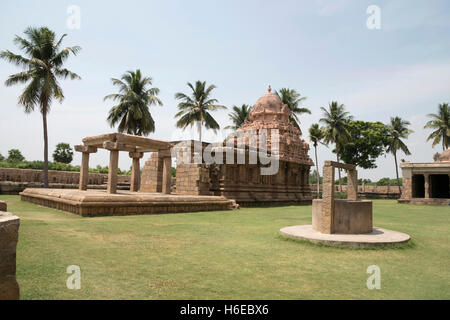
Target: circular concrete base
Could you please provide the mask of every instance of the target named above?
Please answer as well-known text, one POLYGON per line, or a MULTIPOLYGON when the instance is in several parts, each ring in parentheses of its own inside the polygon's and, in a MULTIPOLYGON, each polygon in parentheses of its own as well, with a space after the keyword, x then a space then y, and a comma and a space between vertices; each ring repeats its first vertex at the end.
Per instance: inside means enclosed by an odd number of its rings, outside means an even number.
POLYGON ((411 238, 408 234, 375 227, 371 233, 363 234, 323 234, 312 229, 312 225, 300 225, 298 226, 291 226, 280 229, 281 235, 288 237, 308 240, 314 242, 318 242, 335 245, 367 246, 373 246, 408 242, 411 238))

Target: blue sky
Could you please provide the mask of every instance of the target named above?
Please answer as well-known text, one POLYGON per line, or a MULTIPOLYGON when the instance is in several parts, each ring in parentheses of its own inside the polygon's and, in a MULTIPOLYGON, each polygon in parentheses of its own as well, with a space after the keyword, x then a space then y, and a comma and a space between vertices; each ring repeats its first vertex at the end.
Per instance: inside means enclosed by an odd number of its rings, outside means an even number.
MULTIPOLYGON (((151 137, 172 140, 189 137, 192 132, 176 130, 173 117, 176 112, 175 92, 187 92, 186 81, 204 80, 217 86, 214 94, 221 104, 228 106, 254 103, 266 91, 269 84, 275 89, 286 87, 294 88, 307 98, 305 104, 313 114, 301 116, 302 128, 306 140, 308 127, 322 116, 319 108, 334 100, 344 103, 356 119, 387 122, 391 116, 399 116, 411 121, 414 132, 407 141, 413 156, 399 158, 414 161, 431 161, 433 153, 442 149, 425 141, 428 131, 423 129, 428 113, 435 112, 439 103, 450 101, 450 3, 446 1, 349 1, 343 0, 289 1, 72 1, 11 1, 2 3, 0 14, 0 50, 7 49, 18 52, 12 41, 15 34, 21 34, 27 26, 48 26, 59 34, 68 33, 64 45, 81 45, 82 50, 78 56, 69 59, 67 67, 82 76, 82 81, 62 81, 66 99, 62 104, 54 103, 49 118, 50 152, 61 141, 78 144, 84 136, 113 131, 106 122, 106 115, 112 103, 103 101, 104 96, 115 91, 110 79, 137 68, 154 79, 154 86, 160 88, 164 107, 153 106, 151 111, 156 123, 156 131, 151 137), (381 10, 381 30, 369 30, 366 26, 368 5, 378 5, 381 10), (76 4, 81 10, 81 29, 67 28, 67 7, 76 4)), ((42 123, 38 112, 26 116, 16 102, 21 88, 0 86, 0 153, 5 155, 10 148, 19 148, 29 160, 43 158, 42 123)), ((375 179, 396 175, 391 155, 378 159, 378 169, 358 171, 360 176, 375 179)), ((0 60, 0 83, 9 75, 20 70, 0 60)), ((91 158, 91 166, 108 164, 108 154, 104 150, 91 158)), ((319 163, 336 156, 322 145, 319 149, 319 163)), ((214 114, 222 128, 229 124, 226 110, 214 114)), ((208 141, 220 140, 226 133, 205 132, 204 139, 208 141)), ((125 153, 120 157, 120 167, 129 169, 130 161, 125 153)), ((79 164, 81 158, 77 155, 72 163, 79 164)))

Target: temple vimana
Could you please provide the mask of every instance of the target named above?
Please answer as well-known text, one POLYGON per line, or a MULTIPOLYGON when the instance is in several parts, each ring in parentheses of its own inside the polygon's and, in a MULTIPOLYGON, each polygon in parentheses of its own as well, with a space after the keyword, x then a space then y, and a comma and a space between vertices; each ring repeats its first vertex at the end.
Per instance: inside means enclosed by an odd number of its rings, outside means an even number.
MULTIPOLYGON (((314 164, 308 155, 309 146, 307 142, 300 138, 302 132, 289 121, 290 110, 270 88, 268 92, 258 99, 250 115, 250 120, 237 130, 236 135, 222 142, 211 144, 197 142, 200 146, 201 151, 194 148, 195 141, 183 141, 175 144, 177 165, 175 190, 177 194, 222 196, 236 201, 240 206, 286 203, 297 203, 310 202, 312 198, 308 181, 310 168, 314 164), (277 160, 277 166, 273 173, 263 174, 262 169, 270 166, 265 159, 260 157, 255 161, 251 161, 252 156, 256 157, 257 153, 256 149, 258 137, 260 141, 259 150, 263 149, 267 155, 277 160), (206 148, 210 148, 210 152, 214 159, 224 159, 216 162, 206 161, 203 156, 200 161, 195 161, 199 154, 204 152, 206 148)), ((162 192, 162 174, 163 158, 155 151, 145 164, 142 172, 140 192, 162 192)))

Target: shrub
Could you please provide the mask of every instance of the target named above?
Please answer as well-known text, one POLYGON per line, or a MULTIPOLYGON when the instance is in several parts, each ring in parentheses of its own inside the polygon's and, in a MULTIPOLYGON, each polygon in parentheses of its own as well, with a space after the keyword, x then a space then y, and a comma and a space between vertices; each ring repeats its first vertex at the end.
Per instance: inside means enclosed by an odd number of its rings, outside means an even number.
POLYGON ((20 151, 21 150, 16 149, 12 149, 8 151, 8 157, 7 161, 11 163, 17 163, 22 162, 26 159, 25 158, 20 151))
POLYGON ((73 159, 73 151, 69 144, 65 143, 59 143, 56 147, 56 148, 53 154, 53 160, 56 162, 67 164, 71 163, 73 159))

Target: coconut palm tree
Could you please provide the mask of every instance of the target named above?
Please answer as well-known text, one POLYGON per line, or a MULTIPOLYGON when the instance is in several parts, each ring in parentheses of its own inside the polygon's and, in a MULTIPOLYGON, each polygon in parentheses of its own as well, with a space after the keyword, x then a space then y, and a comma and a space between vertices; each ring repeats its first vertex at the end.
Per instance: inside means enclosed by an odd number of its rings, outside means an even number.
POLYGON ((291 111, 291 115, 289 119, 296 127, 300 129, 299 123, 300 125, 299 117, 301 114, 306 113, 311 114, 311 111, 307 108, 299 106, 307 97, 301 97, 301 94, 294 89, 285 88, 281 88, 280 90, 275 92, 281 100, 283 104, 287 105, 291 111))
MULTIPOLYGON (((322 107, 321 108, 324 117, 320 119, 320 122, 324 124, 323 132, 324 136, 323 140, 326 145, 334 142, 337 160, 338 163, 340 159, 339 154, 340 146, 346 142, 350 139, 350 135, 348 131, 347 126, 348 122, 352 120, 353 117, 345 110, 345 106, 333 100, 329 105, 329 109, 322 107)), ((341 174, 340 169, 338 169, 339 179, 339 188, 342 193, 341 174)))
POLYGON ((401 188, 398 171, 397 154, 399 150, 403 151, 407 155, 411 154, 407 146, 402 140, 407 138, 413 131, 407 128, 411 123, 398 117, 391 118, 390 122, 387 127, 388 129, 388 140, 387 151, 393 154, 394 156, 397 181, 400 195, 401 193, 401 188))
POLYGON ((62 42, 66 34, 57 39, 56 34, 46 27, 35 28, 30 26, 24 31, 25 37, 15 36, 14 43, 26 54, 24 56, 14 53, 8 50, 0 52, 0 58, 16 65, 22 67, 23 71, 9 76, 5 83, 6 87, 18 84, 27 84, 17 102, 24 107, 25 113, 31 113, 37 106, 42 115, 43 123, 44 147, 44 187, 48 187, 48 143, 47 116, 50 111, 51 104, 54 98, 61 103, 64 99, 64 95, 58 79, 81 79, 77 74, 70 71, 64 67, 64 63, 71 54, 75 55, 82 49, 78 46, 61 48, 62 42))
POLYGON ((105 96, 104 100, 110 99, 114 101, 118 101, 118 104, 112 107, 109 112, 107 120, 112 128, 118 123, 118 132, 124 132, 135 135, 145 136, 155 131, 155 123, 149 110, 149 106, 157 104, 161 106, 163 105, 162 101, 156 96, 159 94, 159 89, 154 87, 148 87, 152 85, 152 77, 143 77, 139 68, 135 71, 128 71, 122 75, 121 80, 112 78, 112 83, 119 88, 119 93, 105 96))
POLYGON ((450 109, 448 103, 443 103, 439 105, 437 114, 428 114, 427 116, 432 118, 432 120, 428 121, 424 128, 436 129, 428 136, 427 141, 433 139, 432 147, 438 144, 442 141, 442 146, 444 151, 449 147, 450 143, 450 109))
POLYGON ((316 165, 317 181, 317 198, 320 198, 320 177, 318 161, 317 150, 318 143, 322 143, 321 142, 324 137, 324 134, 322 129, 318 126, 320 125, 316 123, 314 125, 313 123, 309 129, 309 138, 311 142, 312 142, 315 149, 315 161, 316 165))
POLYGON ((245 120, 249 120, 249 116, 253 106, 251 106, 247 105, 243 103, 241 107, 234 106, 232 107, 233 111, 228 114, 230 120, 232 121, 233 125, 231 126, 226 126, 225 129, 231 129, 236 130, 241 127, 244 123, 245 120))
POLYGON ((191 97, 181 92, 175 93, 175 98, 182 101, 178 105, 179 112, 174 116, 179 119, 176 124, 178 128, 182 128, 184 130, 187 126, 191 126, 197 123, 198 134, 199 132, 199 141, 202 141, 202 128, 203 124, 207 129, 213 129, 215 133, 220 127, 216 121, 209 112, 221 109, 226 109, 226 107, 218 104, 218 100, 210 97, 211 93, 216 87, 215 85, 206 86, 206 81, 196 81, 194 86, 188 82, 187 85, 192 91, 191 97))

